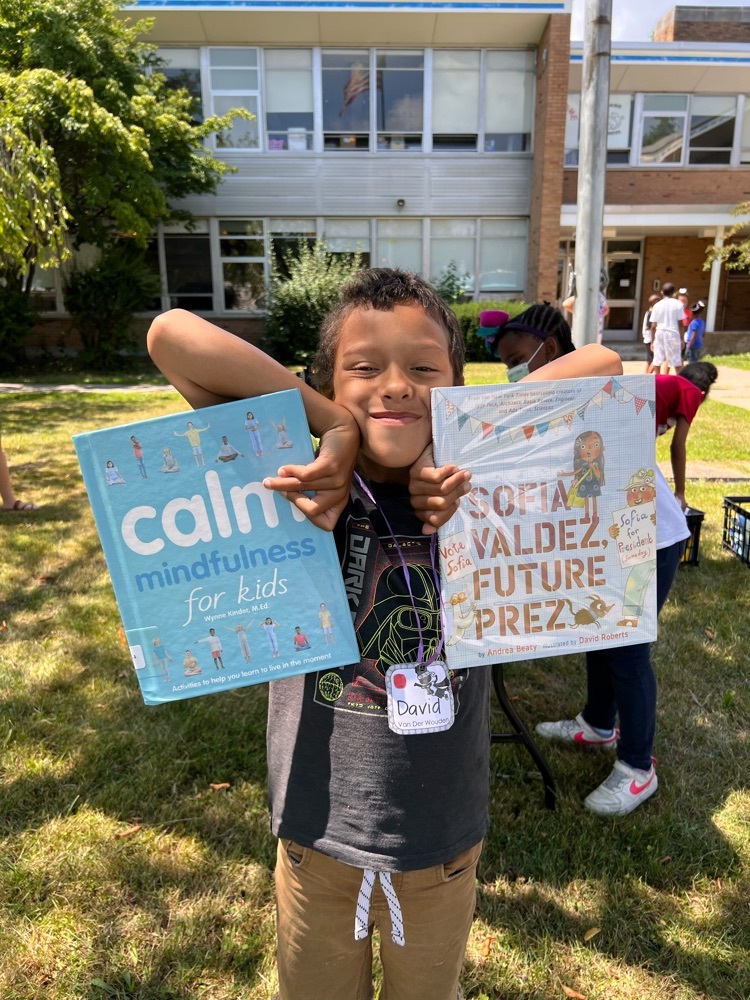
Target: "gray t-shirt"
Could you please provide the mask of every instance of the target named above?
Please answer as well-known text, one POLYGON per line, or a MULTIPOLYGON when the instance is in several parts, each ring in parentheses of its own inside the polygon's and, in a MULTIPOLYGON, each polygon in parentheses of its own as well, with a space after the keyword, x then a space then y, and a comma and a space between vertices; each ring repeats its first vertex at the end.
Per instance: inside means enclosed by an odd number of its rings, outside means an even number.
POLYGON ((409 504, 408 491, 401 485, 369 484, 378 507, 356 488, 335 533, 362 660, 357 664, 271 683, 268 723, 269 793, 273 834, 316 849, 349 865, 392 871, 418 870, 449 861, 484 837, 488 822, 489 766, 489 667, 477 667, 451 676, 456 710, 454 726, 441 733, 401 736, 388 728, 384 675, 390 664, 415 661, 419 640, 414 607, 418 612, 427 656, 434 652, 440 641, 440 615, 429 542, 409 504), (397 539, 407 564, 414 605, 409 595, 401 560, 383 514, 397 539))

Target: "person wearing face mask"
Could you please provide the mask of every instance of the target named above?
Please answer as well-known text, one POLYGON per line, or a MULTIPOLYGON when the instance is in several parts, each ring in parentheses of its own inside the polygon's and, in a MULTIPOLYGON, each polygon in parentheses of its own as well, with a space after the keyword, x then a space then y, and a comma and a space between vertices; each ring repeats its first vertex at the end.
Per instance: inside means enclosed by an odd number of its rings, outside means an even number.
MULTIPOLYGON (((601 816, 628 815, 654 793, 659 785, 652 758, 656 719, 657 683, 650 657, 649 642, 586 653, 587 693, 585 708, 574 718, 539 723, 535 730, 541 737, 579 747, 605 751, 616 750, 617 759, 610 775, 584 801, 585 808, 601 816), (617 716, 621 727, 614 727, 617 716)), ((502 321, 507 314, 496 311, 481 314, 479 334, 485 337, 488 351, 509 366, 508 379, 513 381, 537 370, 556 357, 574 350, 568 324, 556 309, 545 305, 531 307, 514 320, 502 321)), ((680 504, 657 467, 653 470, 640 470, 635 478, 647 476, 656 498, 656 570, 657 614, 666 600, 690 533, 680 504)), ((663 406, 660 398, 665 388, 680 381, 669 375, 656 379, 657 414, 663 406)), ((587 345, 576 352, 607 351, 599 345, 587 345)))
MULTIPOLYGON (((546 303, 531 306, 513 319, 503 310, 487 310, 480 313, 480 324, 477 333, 484 338, 488 352, 508 367, 507 377, 510 382, 516 382, 527 377, 550 362, 574 351, 570 326, 560 311, 546 303)), ((581 361, 586 355, 587 365, 592 363, 605 365, 611 361, 614 352, 598 344, 590 344, 582 349, 581 361)))

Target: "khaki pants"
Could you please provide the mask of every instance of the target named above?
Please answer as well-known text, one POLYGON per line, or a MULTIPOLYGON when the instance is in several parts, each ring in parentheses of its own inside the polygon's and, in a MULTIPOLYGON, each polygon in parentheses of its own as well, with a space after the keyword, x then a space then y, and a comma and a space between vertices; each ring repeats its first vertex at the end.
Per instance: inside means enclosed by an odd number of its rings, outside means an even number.
MULTIPOLYGON (((372 937, 356 941, 354 935, 356 905, 364 871, 283 839, 278 848, 276 871, 279 1000, 369 1000, 373 996, 372 973, 372 937)), ((476 903, 476 868, 482 846, 480 842, 448 864, 390 876, 402 910, 405 946, 393 943, 388 905, 378 880, 372 895, 369 923, 380 928, 380 955, 383 968, 383 984, 379 1000, 457 1000, 459 978, 476 903)))

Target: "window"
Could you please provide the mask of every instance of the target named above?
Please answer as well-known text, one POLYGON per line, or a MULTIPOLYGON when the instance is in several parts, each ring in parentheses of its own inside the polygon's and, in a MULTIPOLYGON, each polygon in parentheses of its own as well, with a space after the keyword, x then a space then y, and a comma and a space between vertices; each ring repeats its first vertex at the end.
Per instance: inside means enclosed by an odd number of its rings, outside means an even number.
POLYGON ((183 308, 187 310, 213 312, 213 283, 212 279, 210 243, 207 222, 197 223, 199 231, 190 233, 165 231, 163 239, 167 287, 170 308, 183 308))
POLYGON ((688 99, 686 95, 672 94, 654 95, 646 94, 643 99, 642 133, 640 155, 640 164, 681 163, 683 158, 683 147, 688 99))
POLYGON ((384 219, 377 222, 377 248, 378 266, 387 267, 401 267, 417 273, 422 273, 422 221, 417 219, 384 219))
POLYGON ((312 149, 314 117, 312 62, 312 51, 308 49, 267 49, 265 53, 265 98, 268 150, 285 150, 297 152, 312 149))
POLYGON ((433 58, 433 149, 437 151, 476 151, 479 130, 480 66, 480 51, 435 51, 433 58))
POLYGON ((265 245, 263 224, 261 220, 219 220, 219 245, 224 295, 224 309, 228 311, 253 311, 265 308, 265 245))
POLYGON ((479 280, 478 293, 513 292, 525 289, 528 245, 527 223, 523 220, 497 220, 481 219, 479 280))
MULTIPOLYGON (((632 116, 633 97, 628 94, 611 94, 609 100, 607 147, 607 165, 629 164, 632 135, 632 116)), ((564 162, 566 166, 577 166, 579 162, 580 106, 580 94, 569 94, 566 121, 564 162)))
POLYGON ((58 311, 57 295, 58 287, 58 270, 54 268, 44 269, 38 266, 34 272, 31 289, 31 298, 34 308, 42 312, 53 312, 58 311))
POLYGON ((432 282, 439 282, 445 273, 449 264, 454 263, 460 277, 466 276, 465 286, 466 292, 472 292, 474 288, 475 258, 475 247, 477 227, 476 219, 434 219, 431 226, 431 262, 430 273, 432 282))
POLYGON ((744 105, 742 117, 742 124, 740 144, 740 163, 745 164, 750 163, 750 97, 744 97, 743 101, 744 105))
POLYGON ((369 50, 346 51, 337 50, 322 52, 323 128, 325 150, 369 150, 370 110, 370 85, 369 50))
POLYGON ((352 254, 359 251, 362 259, 362 267, 370 267, 370 224, 368 219, 328 219, 325 225, 324 241, 329 252, 336 254, 352 254))
POLYGON ((733 145, 736 108, 736 98, 732 96, 712 96, 692 95, 690 108, 689 159, 690 164, 729 164, 733 145))
POLYGON ((213 113, 221 116, 234 108, 244 108, 254 116, 253 120, 237 118, 229 130, 216 134, 216 144, 218 149, 259 149, 258 113, 259 93, 258 52, 256 48, 213 48, 209 52, 210 75, 213 113))
POLYGON ((193 99, 193 122, 198 123, 203 122, 201 77, 200 68, 200 55, 198 49, 158 48, 157 57, 163 63, 157 67, 157 71, 165 76, 167 86, 174 89, 186 89, 193 99))
POLYGON ((289 274, 287 260, 289 256, 296 259, 299 255, 300 240, 306 242, 309 247, 313 246, 316 240, 316 224, 315 219, 275 219, 271 218, 268 227, 271 254, 275 271, 283 277, 288 278, 289 274))
POLYGON ((483 149, 487 152, 530 152, 533 115, 534 81, 534 52, 488 51, 486 55, 486 81, 483 149))
POLYGON ((422 52, 406 52, 390 51, 377 53, 377 92, 376 96, 377 118, 377 149, 395 151, 422 150, 423 110, 423 77, 424 57, 422 52))

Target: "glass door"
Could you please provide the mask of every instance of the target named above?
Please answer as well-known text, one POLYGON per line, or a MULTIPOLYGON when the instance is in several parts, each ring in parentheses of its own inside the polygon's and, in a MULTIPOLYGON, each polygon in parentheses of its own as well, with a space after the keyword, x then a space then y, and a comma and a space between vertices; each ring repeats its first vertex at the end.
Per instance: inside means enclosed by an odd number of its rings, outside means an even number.
POLYGON ((640 326, 639 310, 642 269, 641 240, 606 240, 605 245, 605 253, 609 274, 609 280, 606 295, 610 311, 606 321, 603 342, 624 342, 637 340, 640 326))

